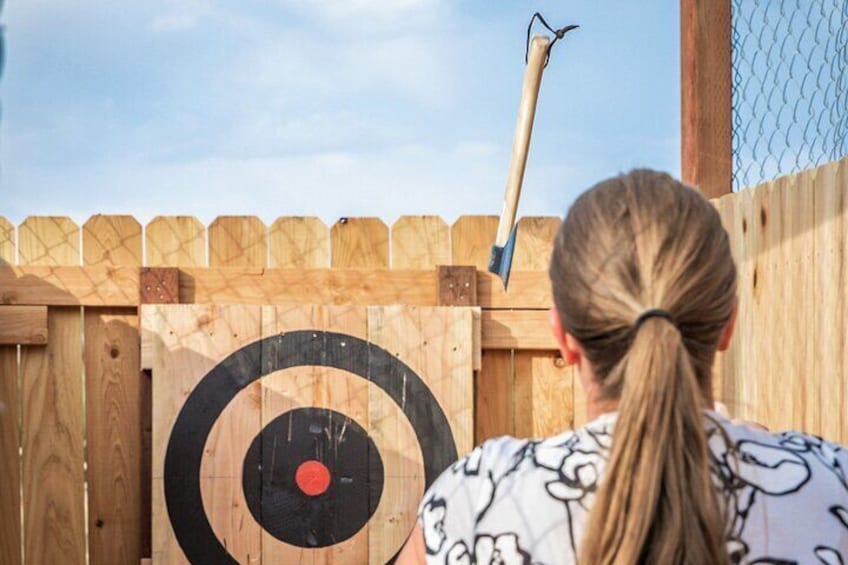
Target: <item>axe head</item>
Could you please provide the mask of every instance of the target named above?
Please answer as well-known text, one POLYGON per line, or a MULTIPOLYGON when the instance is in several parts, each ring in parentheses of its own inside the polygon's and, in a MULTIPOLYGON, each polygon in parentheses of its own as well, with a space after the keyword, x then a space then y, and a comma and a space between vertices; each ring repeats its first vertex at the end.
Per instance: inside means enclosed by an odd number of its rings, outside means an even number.
POLYGON ((488 266, 488 271, 498 275, 502 279, 505 291, 508 285, 517 232, 517 223, 511 231, 508 239, 504 246, 493 245, 488 266))

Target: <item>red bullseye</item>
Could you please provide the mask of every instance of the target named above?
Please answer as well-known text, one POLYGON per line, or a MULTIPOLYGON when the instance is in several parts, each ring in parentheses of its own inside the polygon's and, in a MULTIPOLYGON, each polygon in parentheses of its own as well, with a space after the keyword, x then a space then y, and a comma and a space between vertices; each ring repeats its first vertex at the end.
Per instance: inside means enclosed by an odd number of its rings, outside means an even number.
POLYGON ((316 460, 307 460, 298 467, 295 474, 295 481, 297 485, 303 493, 309 496, 317 496, 323 494, 329 487, 331 480, 330 472, 324 464, 316 460))

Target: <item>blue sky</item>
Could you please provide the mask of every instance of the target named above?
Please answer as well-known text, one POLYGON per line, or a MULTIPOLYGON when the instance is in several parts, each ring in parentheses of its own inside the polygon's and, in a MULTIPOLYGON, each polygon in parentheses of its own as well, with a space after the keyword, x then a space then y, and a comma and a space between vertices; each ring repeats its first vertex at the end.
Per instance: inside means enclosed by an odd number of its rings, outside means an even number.
POLYGON ((448 1, 444 0, 198 0, 96 1, 26 0, 6 3, 2 19, 6 32, 7 63, 0 84, 0 213, 16 223, 31 214, 66 214, 81 222, 93 213, 131 213, 145 222, 157 214, 195 214, 206 223, 219 214, 256 214, 268 223, 280 215, 319 215, 329 223, 341 216, 374 215, 390 221, 402 214, 439 214, 449 221, 464 213, 499 213, 522 80, 525 27, 533 11, 540 11, 554 24, 579 23, 582 27, 558 44, 544 78, 520 210, 521 215, 560 215, 578 193, 600 178, 640 165, 679 172, 679 3, 675 0, 448 1))

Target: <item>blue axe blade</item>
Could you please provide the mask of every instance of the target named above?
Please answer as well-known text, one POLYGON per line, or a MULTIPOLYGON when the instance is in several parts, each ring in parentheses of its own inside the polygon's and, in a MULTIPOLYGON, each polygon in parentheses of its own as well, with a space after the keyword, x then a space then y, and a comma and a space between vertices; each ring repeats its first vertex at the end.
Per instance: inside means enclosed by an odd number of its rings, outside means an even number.
POLYGON ((508 239, 503 248, 493 244, 488 267, 488 271, 498 275, 501 279, 505 290, 507 289, 510 275, 512 261, 515 245, 517 230, 517 223, 511 231, 508 239))

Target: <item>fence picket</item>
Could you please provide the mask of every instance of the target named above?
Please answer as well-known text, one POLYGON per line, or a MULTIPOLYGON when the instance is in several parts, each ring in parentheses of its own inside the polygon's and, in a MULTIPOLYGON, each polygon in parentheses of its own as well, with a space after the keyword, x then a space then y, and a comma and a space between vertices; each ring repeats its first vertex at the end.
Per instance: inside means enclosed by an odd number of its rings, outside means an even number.
MULTIPOLYGON (((0 516, 7 517, 0 521, 0 563, 12 565, 20 565, 21 561, 20 480, 20 431, 19 422, 20 418, 18 382, 18 362, 17 345, 0 346, 0 405, 2 409, 0 416, 0 484, 5 485, 0 491, 0 516)), ((0 268, 15 264, 16 246, 14 225, 0 216, 0 268)))
POLYGON ((401 216, 392 226, 391 232, 392 248, 392 269, 422 269, 433 268, 438 265, 450 265, 450 229, 444 220, 437 216, 401 216))
MULTIPOLYGON (((108 308, 86 307, 84 311, 84 348, 83 357, 85 370, 89 545, 89 561, 90 565, 137 564, 143 556, 141 540, 147 537, 150 516, 142 499, 143 486, 150 481, 149 471, 142 465, 142 411, 150 408, 142 405, 143 377, 139 369, 139 346, 138 313, 136 308, 108 308)), ((107 265, 140 266, 142 255, 141 225, 131 216, 109 216, 99 215, 91 218, 83 228, 83 265, 107 265)))
POLYGON ((208 230, 209 252, 209 267, 265 267, 267 263, 267 230, 265 224, 258 218, 254 216, 218 216, 209 226, 208 230))
MULTIPOLYGON (((51 307, 48 311, 48 344, 43 347, 21 346, 22 409, 24 549, 25 563, 80 564, 85 562, 85 530, 83 457, 82 346, 82 323, 80 307, 51 307)), ((70 219, 62 217, 30 217, 19 226, 19 256, 21 265, 79 265, 79 229, 70 219)))
POLYGON ((325 224, 317 217, 280 217, 272 225, 269 230, 269 267, 280 268, 325 268, 330 266, 330 244, 329 231, 325 224))
POLYGON ((146 265, 156 267, 203 267, 207 265, 206 254, 206 230, 202 223, 196 218, 191 216, 157 216, 147 224, 145 229, 146 243, 146 265))
POLYGON ((389 229, 379 218, 360 217, 358 218, 342 218, 331 227, 331 263, 333 268, 387 268, 389 264, 389 229))

